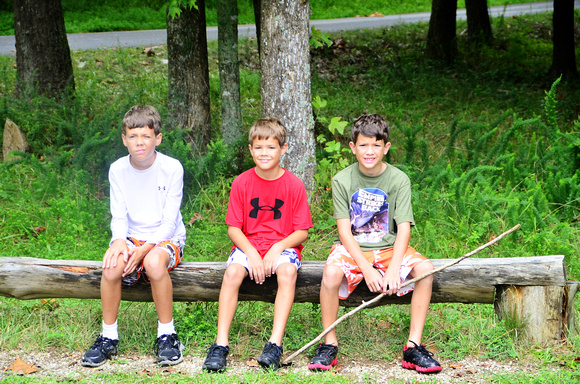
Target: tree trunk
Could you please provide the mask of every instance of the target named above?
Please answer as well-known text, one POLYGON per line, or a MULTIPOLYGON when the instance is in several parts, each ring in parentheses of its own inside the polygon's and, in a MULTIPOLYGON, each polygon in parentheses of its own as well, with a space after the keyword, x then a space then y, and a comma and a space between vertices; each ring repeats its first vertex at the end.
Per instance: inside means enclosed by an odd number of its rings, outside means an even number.
POLYGON ((426 53, 427 58, 446 61, 448 63, 452 63, 457 53, 456 30, 456 20, 457 0, 433 0, 427 40, 426 53))
POLYGON ((237 0, 219 0, 217 13, 218 27, 218 55, 220 82, 221 105, 222 117, 222 135, 225 144, 231 145, 240 139, 242 132, 242 127, 240 97, 240 83, 238 53, 238 13, 237 0))
POLYGON ((550 70, 550 74, 556 77, 563 75, 564 78, 571 77, 578 77, 575 54, 574 23, 574 0, 554 0, 553 25, 553 58, 550 70))
POLYGON ((493 37, 490 20, 487 3, 487 0, 466 0, 465 3, 468 28, 468 37, 471 42, 488 43, 492 41, 493 37))
POLYGON ((261 32, 261 0, 253 0, 254 11, 255 23, 256 34, 257 40, 258 54, 260 54, 261 32))
POLYGON ((309 45, 309 22, 310 12, 309 1, 295 0, 268 1, 264 0, 261 5, 262 16, 261 31, 261 111, 262 117, 274 117, 279 119, 288 130, 288 149, 282 161, 282 165, 301 179, 308 190, 312 190, 314 185, 315 153, 314 124, 311 100, 310 56, 309 45))
POLYGON ((67 89, 72 91, 75 87, 73 69, 64 21, 61 0, 47 0, 43 1, 29 0, 14 0, 14 22, 17 72, 18 80, 17 94, 21 95, 31 88, 43 95, 48 97, 61 98, 67 89))
POLYGON ((199 154, 204 152, 211 139, 211 125, 208 59, 205 10, 204 0, 196 0, 198 9, 184 7, 180 15, 173 18, 167 15, 167 36, 169 80, 168 91, 168 105, 169 113, 167 125, 169 129, 177 127, 188 131, 188 140, 193 150, 199 154))

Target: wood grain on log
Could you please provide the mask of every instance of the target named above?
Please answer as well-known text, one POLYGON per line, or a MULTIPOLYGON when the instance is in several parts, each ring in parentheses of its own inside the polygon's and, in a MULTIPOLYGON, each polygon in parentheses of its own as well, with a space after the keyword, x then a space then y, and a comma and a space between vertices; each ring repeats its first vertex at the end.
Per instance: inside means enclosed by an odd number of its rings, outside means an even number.
MULTIPOLYGON (((469 259, 434 275, 432 302, 494 303, 495 287, 499 285, 542 286, 566 286, 564 256, 540 256, 536 257, 488 258, 469 259)), ((25 300, 40 298, 100 298, 101 261, 59 260, 49 260, 34 258, 0 257, 0 296, 12 297, 25 300)), ((171 272, 175 301, 217 301, 225 268, 225 262, 184 262, 171 272)), ((324 261, 305 261, 298 275, 295 302, 318 302, 324 261)), ((274 302, 277 287, 276 280, 269 277, 263 285, 258 285, 247 279, 240 289, 239 300, 274 302)), ((139 283, 131 287, 123 287, 122 298, 129 301, 152 301, 151 290, 145 283, 139 283)), ((341 301, 341 305, 349 307, 358 306, 363 300, 367 301, 377 296, 368 290, 363 281, 347 300, 341 301)), ((401 298, 385 296, 377 305, 410 303, 411 294, 401 298)), ((450 262, 450 259, 433 259, 435 268, 450 262)))

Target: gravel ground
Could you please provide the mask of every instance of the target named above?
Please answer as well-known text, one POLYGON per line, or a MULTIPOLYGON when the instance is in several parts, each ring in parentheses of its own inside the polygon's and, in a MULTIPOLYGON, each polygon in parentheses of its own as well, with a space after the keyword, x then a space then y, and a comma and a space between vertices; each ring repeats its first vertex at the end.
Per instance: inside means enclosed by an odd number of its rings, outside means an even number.
MULTIPOLYGON (((185 356, 182 363, 169 369, 157 367, 154 355, 141 355, 121 354, 111 361, 98 368, 85 368, 80 365, 81 353, 71 353, 31 352, 14 350, 10 351, 0 351, 0 380, 6 379, 15 374, 10 368, 18 358, 38 370, 27 375, 36 379, 49 378, 56 380, 68 379, 73 380, 87 379, 89 382, 91 376, 108 372, 131 373, 142 375, 147 374, 164 373, 169 375, 173 372, 192 375, 201 373, 203 358, 195 356, 185 356)), ((441 360, 443 371, 436 375, 424 375, 402 368, 399 362, 358 362, 342 360, 336 368, 340 374, 356 382, 386 383, 395 380, 412 383, 428 380, 435 380, 441 383, 488 383, 492 374, 503 374, 517 372, 533 372, 537 369, 531 365, 518 364, 514 362, 497 362, 490 360, 480 360, 473 358, 468 358, 461 361, 450 362, 441 360)), ((228 369, 225 375, 244 373, 259 372, 260 369, 255 361, 228 359, 228 369)), ((280 372, 289 371, 316 375, 307 370, 307 359, 298 357, 292 366, 282 368, 280 372)))

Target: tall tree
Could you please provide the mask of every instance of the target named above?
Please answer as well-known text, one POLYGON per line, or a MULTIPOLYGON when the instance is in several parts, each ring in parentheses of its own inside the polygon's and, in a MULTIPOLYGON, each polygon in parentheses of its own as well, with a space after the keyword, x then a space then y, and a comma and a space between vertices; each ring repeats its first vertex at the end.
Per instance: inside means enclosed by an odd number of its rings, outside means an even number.
POLYGON ((196 7, 182 6, 180 14, 174 17, 168 11, 167 18, 167 36, 169 77, 168 94, 168 105, 169 111, 168 122, 170 127, 179 127, 188 131, 188 140, 196 153, 202 153, 211 139, 211 129, 208 62, 205 5, 204 0, 196 0, 196 7))
POLYGON ((258 49, 258 53, 260 53, 261 31, 261 0, 253 0, 255 23, 257 41, 258 49))
POLYGON ((17 93, 21 94, 31 87, 35 89, 41 94, 50 97, 61 98, 67 89, 74 90, 74 77, 69 47, 64 22, 61 0, 47 0, 43 1, 31 0, 14 0, 14 22, 18 86, 17 93))
POLYGON ((310 69, 309 28, 310 8, 308 0, 281 0, 275 1, 263 0, 261 4, 262 17, 261 22, 261 113, 263 117, 276 117, 287 127, 289 135, 289 147, 282 161, 282 165, 301 178, 308 190, 312 189, 314 185, 315 154, 314 123, 312 110, 310 69))
POLYGON ((237 0, 219 0, 217 13, 218 27, 218 63, 220 79, 221 108, 222 114, 222 136, 226 144, 231 144, 240 138, 242 131, 240 96, 240 85, 238 51, 238 13, 237 0))
POLYGON ((552 64, 549 72, 555 76, 574 77, 578 76, 575 54, 574 23, 574 0, 554 0, 553 25, 553 53, 552 64))
POLYGON ((432 0, 432 8, 427 39, 426 54, 427 57, 439 60, 443 60, 449 63, 453 61, 457 53, 456 30, 456 22, 457 0, 432 0))
POLYGON ((493 38, 490 19, 487 4, 487 0, 465 0, 466 12, 468 28, 468 37, 470 41, 474 42, 489 43, 493 38))

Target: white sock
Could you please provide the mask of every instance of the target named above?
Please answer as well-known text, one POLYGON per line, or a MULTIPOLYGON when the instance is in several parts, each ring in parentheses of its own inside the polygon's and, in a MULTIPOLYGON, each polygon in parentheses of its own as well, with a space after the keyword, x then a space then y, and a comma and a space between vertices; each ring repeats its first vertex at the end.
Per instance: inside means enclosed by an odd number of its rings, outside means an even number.
POLYGON ((162 335, 167 334, 171 334, 176 333, 174 326, 174 322, 172 318, 171 322, 165 324, 158 321, 158 332, 157 337, 159 337, 162 335))
POLYGON ((104 322, 104 319, 102 322, 102 336, 113 340, 118 340, 118 326, 117 319, 113 324, 109 325, 104 322))

